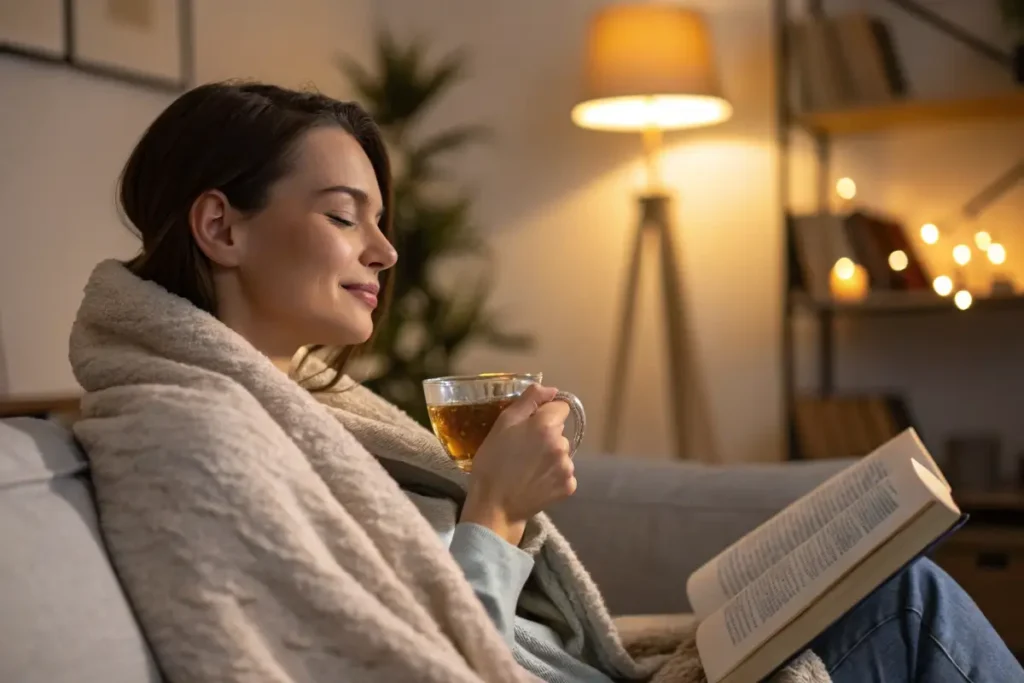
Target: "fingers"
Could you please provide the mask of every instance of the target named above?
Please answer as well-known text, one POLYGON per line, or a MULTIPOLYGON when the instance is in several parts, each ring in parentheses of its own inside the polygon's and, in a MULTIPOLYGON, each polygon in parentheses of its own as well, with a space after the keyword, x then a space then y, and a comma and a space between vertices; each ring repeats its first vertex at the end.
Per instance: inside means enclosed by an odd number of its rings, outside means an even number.
POLYGON ((507 426, 520 423, 528 419, 543 405, 550 403, 557 393, 557 389, 545 387, 539 384, 531 384, 517 399, 502 412, 495 424, 503 426, 507 426))
POLYGON ((573 495, 577 488, 578 482, 574 475, 574 464, 571 458, 565 453, 560 459, 555 468, 557 487, 560 494, 566 497, 573 495))
POLYGON ((535 419, 545 426, 556 428, 561 432, 570 414, 570 408, 568 404, 563 401, 551 400, 538 408, 535 414, 535 419))
POLYGON ((572 496, 576 491, 578 487, 578 483, 577 479, 573 475, 566 483, 565 492, 565 496, 568 497, 572 496))

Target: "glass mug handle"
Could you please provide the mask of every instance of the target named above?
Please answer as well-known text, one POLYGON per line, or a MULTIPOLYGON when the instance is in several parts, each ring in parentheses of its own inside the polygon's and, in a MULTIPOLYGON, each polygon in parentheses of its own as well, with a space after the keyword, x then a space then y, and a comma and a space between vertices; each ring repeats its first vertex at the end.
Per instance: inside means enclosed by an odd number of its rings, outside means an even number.
POLYGON ((579 398, 569 392, 559 391, 555 396, 553 400, 562 401, 568 404, 571 413, 574 419, 574 432, 573 436, 570 440, 570 457, 574 456, 583 439, 586 426, 586 414, 582 403, 579 398))

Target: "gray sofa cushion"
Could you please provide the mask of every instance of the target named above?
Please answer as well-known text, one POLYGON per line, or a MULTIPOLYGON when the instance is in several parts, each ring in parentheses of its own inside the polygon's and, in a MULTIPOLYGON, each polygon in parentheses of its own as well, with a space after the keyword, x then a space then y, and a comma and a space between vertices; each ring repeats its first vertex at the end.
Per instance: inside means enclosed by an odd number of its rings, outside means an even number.
POLYGON ((0 681, 15 683, 135 683, 160 680, 156 667, 101 543, 84 461, 68 431, 55 423, 37 419, 17 418, 0 421, 0 681))
POLYGON ((613 615, 673 614, 691 611, 684 587, 690 574, 734 541, 850 463, 846 460, 721 466, 708 466, 687 462, 596 455, 579 457, 575 466, 579 486, 575 495, 548 511, 552 519, 566 537, 601 590, 613 615))

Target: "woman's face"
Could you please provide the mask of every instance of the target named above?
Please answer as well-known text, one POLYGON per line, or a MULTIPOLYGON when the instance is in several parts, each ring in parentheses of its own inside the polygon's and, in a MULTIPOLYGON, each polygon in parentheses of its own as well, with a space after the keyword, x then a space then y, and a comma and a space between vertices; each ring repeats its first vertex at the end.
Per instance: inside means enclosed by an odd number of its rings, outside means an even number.
POLYGON ((204 233, 213 247, 205 250, 213 263, 219 318, 249 340, 256 348, 273 357, 290 356, 300 347, 308 344, 351 345, 365 342, 372 334, 380 272, 395 265, 397 254, 378 226, 384 202, 370 161, 356 140, 339 127, 322 127, 308 132, 299 142, 290 171, 271 188, 265 209, 246 216, 225 205, 220 230, 217 226, 217 195, 213 193, 205 212, 203 197, 193 207, 193 233, 202 246, 204 233))

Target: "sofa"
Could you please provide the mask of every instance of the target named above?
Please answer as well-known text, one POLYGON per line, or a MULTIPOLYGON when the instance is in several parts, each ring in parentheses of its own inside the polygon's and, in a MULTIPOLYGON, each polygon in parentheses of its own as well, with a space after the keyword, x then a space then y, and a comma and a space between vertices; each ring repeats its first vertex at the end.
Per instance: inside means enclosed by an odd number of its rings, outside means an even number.
MULTIPOLYGON (((161 681, 157 666, 105 551, 98 525, 87 463, 68 429, 57 421, 45 418, 19 417, 0 420, 0 681, 6 683, 140 683, 161 681)), ((828 462, 716 467, 637 458, 586 456, 578 458, 578 493, 550 512, 604 593, 623 630, 640 630, 672 620, 684 619, 689 609, 684 587, 688 574, 731 542, 842 467, 843 462, 828 462)))

